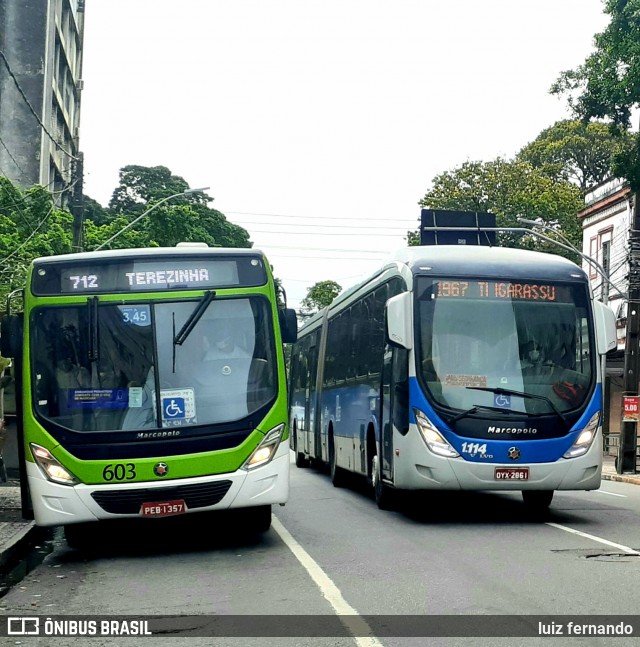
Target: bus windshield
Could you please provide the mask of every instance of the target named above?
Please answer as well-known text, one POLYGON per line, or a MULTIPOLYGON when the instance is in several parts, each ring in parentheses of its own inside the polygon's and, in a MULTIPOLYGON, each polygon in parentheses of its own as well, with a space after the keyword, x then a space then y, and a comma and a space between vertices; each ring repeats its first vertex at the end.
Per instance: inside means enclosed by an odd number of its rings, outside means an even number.
POLYGON ((474 415, 495 416, 495 410, 542 415, 554 415, 578 408, 586 402, 595 376, 595 354, 590 322, 587 287, 582 284, 465 278, 421 277, 417 278, 417 336, 417 374, 428 396, 436 405, 457 411, 473 411, 474 415))
POLYGON ((277 396, 277 374, 270 303, 262 297, 232 298, 213 297, 208 303, 188 335, 176 344, 176 336, 201 302, 192 299, 179 301, 99 303, 94 298, 72 306, 43 306, 34 310, 31 320, 31 338, 34 361, 32 375, 34 406, 40 418, 75 431, 83 432, 211 425, 241 420, 272 401, 277 396))

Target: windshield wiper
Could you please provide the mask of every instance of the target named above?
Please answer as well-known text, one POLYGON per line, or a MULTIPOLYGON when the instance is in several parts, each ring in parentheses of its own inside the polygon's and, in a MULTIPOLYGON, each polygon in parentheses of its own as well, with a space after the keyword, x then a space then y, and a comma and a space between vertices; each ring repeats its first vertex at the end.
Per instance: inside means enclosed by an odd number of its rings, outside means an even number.
POLYGON ((477 412, 480 409, 493 411, 497 411, 501 413, 505 413, 511 415, 521 415, 527 412, 521 412, 515 411, 508 409, 503 409, 498 407, 494 407, 486 405, 480 405, 475 404, 471 408, 460 413, 450 420, 450 424, 455 424, 459 420, 467 416, 477 412))
POLYGON ((174 336, 173 345, 182 345, 186 340, 191 332, 203 315, 210 303, 216 295, 216 291, 207 291, 200 300, 178 333, 174 336))
MULTIPOLYGON (((570 424, 562 413, 554 404, 551 399, 545 396, 522 392, 509 389, 505 389, 500 387, 496 388, 488 387, 466 387, 467 389, 491 392, 498 395, 512 395, 530 399, 534 399, 544 401, 563 422, 568 429, 570 429, 570 424)), ((503 411, 501 408, 496 407, 494 408, 503 411)))

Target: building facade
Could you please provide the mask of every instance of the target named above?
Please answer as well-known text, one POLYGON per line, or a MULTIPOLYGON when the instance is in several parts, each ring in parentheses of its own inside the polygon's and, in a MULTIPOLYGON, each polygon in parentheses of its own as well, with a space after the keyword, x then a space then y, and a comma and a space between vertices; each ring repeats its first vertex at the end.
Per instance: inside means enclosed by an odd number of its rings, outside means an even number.
MULTIPOLYGON (((605 423, 605 430, 614 438, 620 431, 622 419, 623 375, 626 332, 627 301, 625 297, 628 289, 629 256, 629 234, 631 226, 632 212, 629 200, 631 196, 630 189, 622 179, 610 179, 595 186, 585 194, 585 208, 577 214, 582 223, 583 235, 583 254, 595 260, 609 277, 609 282, 603 280, 602 274, 587 261, 583 261, 583 268, 588 272, 595 297, 608 304, 616 312, 618 341, 616 351, 608 354, 606 362, 605 397, 609 406, 609 419, 605 423)), ((613 445, 610 450, 615 453, 613 445)))
POLYGON ((56 203, 65 207, 72 205, 82 184, 82 158, 79 148, 80 103, 82 87, 82 57, 84 25, 84 0, 0 0, 0 174, 24 189, 38 183, 45 186, 56 196, 56 203))

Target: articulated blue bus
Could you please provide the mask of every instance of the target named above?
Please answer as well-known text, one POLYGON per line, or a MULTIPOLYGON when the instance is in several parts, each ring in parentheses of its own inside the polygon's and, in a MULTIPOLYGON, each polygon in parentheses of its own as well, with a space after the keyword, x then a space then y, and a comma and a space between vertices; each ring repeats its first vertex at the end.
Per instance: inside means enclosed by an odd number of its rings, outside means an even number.
POLYGON ((292 357, 290 381, 291 443, 298 467, 328 463, 334 485, 341 485, 348 472, 368 477, 380 509, 395 507, 406 490, 520 490, 527 505, 542 511, 550 505, 555 490, 589 490, 598 488, 601 480, 603 403, 601 357, 615 346, 615 319, 611 309, 593 299, 585 272, 572 262, 555 255, 511 248, 471 246, 427 246, 406 248, 371 277, 340 296, 301 327, 292 357))

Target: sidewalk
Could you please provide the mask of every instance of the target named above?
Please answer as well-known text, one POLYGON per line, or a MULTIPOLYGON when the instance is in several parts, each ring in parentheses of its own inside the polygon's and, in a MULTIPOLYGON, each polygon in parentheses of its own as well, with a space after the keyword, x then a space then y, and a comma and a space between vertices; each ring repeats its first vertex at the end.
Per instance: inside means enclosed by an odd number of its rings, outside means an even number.
MULTIPOLYGON (((0 569, 12 559, 30 538, 31 533, 35 528, 34 522, 21 519, 21 507, 19 481, 10 478, 6 483, 0 482, 0 569)), ((640 474, 617 474, 614 463, 614 458, 610 456, 604 456, 602 477, 603 481, 609 480, 625 482, 640 485, 640 474)))
POLYGON ((21 512, 21 501, 19 483, 16 479, 9 478, 7 482, 0 482, 0 569, 7 563, 10 562, 30 537, 31 532, 36 528, 34 522, 22 519, 21 512))

